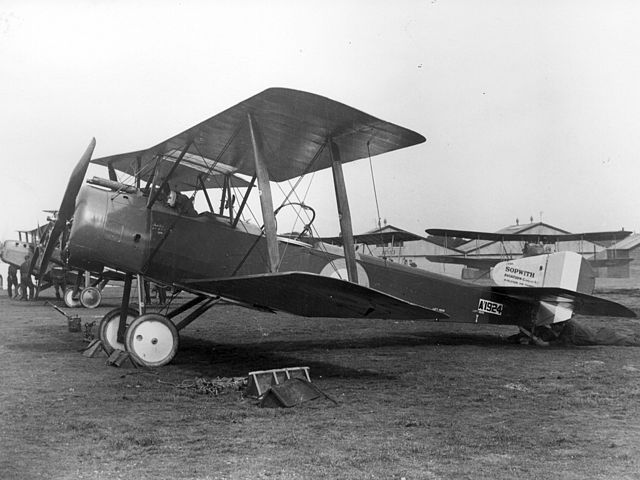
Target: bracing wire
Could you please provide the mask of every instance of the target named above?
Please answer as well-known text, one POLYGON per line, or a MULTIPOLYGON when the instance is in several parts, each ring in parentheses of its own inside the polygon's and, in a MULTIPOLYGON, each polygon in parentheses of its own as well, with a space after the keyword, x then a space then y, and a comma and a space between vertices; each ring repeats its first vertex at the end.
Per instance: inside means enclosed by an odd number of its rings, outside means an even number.
POLYGON ((382 231, 381 218, 379 204, 375 179, 372 163, 370 149, 370 141, 367 141, 367 147, 368 157, 371 175, 374 195, 375 202, 377 214, 377 219, 378 229, 381 236, 382 254, 386 262, 385 244, 383 241, 382 231))
POLYGON ((367 141, 367 147, 368 157, 371 175, 375 201, 377 213, 377 218, 378 228, 381 229, 381 218, 378 199, 377 192, 376 184, 375 180, 370 151, 370 141, 367 141))

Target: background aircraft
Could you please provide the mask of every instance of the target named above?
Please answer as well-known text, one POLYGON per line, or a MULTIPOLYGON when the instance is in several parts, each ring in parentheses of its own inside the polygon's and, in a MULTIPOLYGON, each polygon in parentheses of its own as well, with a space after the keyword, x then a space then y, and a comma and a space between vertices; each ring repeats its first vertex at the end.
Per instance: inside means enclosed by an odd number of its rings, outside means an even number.
POLYGON ((444 246, 461 250, 460 255, 428 255, 427 259, 433 262, 463 265, 489 273, 490 268, 504 261, 530 256, 577 250, 588 261, 592 268, 610 267, 628 263, 633 259, 625 258, 597 258, 596 244, 612 244, 629 236, 632 232, 623 230, 580 233, 558 232, 534 232, 533 230, 545 229, 546 225, 540 223, 522 227, 517 225, 509 228, 521 230, 515 233, 505 231, 490 232, 448 229, 427 229, 431 241, 438 242, 444 246), (491 242, 500 246, 499 252, 482 253, 491 242), (594 251, 587 251, 590 244, 594 251))
MULTIPOLYGON (((313 317, 416 319, 447 320, 462 322, 512 324, 528 330, 568 319, 574 313, 601 315, 635 316, 621 305, 556 285, 540 287, 478 286, 355 252, 349 205, 342 169, 342 164, 425 142, 421 135, 324 97, 291 89, 273 88, 264 91, 149 149, 99 158, 93 162, 107 167, 110 179, 94 179, 80 188, 96 142, 92 141, 71 175, 54 228, 41 259, 45 266, 68 218, 74 218, 69 240, 69 265, 99 272, 106 266, 126 273, 124 294, 120 308, 106 314, 99 327, 100 338, 107 348, 125 348, 137 363, 148 366, 161 366, 172 360, 178 348, 180 330, 222 299, 252 308, 283 311, 313 317), (296 178, 327 168, 332 170, 342 242, 341 248, 322 241, 278 236, 276 214, 284 204, 304 205, 293 187, 280 207, 274 208, 270 184, 296 178), (195 293, 194 299, 165 313, 138 314, 129 307, 132 276, 141 274, 157 282, 195 293), (208 200, 209 212, 196 213, 191 202, 198 190, 238 183, 238 174, 247 176, 237 211, 223 201, 217 211, 208 200), (263 223, 262 227, 241 220, 250 194, 258 186, 263 223), (121 182, 117 172, 129 176, 130 183, 121 182)), ((312 233, 312 219, 304 229, 312 233)))
MULTIPOLYGON (((36 266, 37 260, 41 250, 47 245, 49 237, 57 218, 57 210, 45 210, 49 215, 46 223, 31 230, 18 231, 18 240, 5 240, 2 244, 0 250, 0 259, 7 264, 12 264, 19 268, 27 256, 31 258, 30 272, 38 278, 35 293, 37 298, 40 292, 44 291, 53 286, 56 290, 56 295, 60 294, 66 305, 71 308, 82 306, 89 308, 95 308, 101 304, 101 291, 109 281, 122 281, 124 277, 121 273, 113 271, 105 271, 94 273, 75 270, 68 267, 66 260, 65 248, 69 233, 69 225, 66 225, 50 255, 45 271, 41 272, 36 266)), ((20 293, 22 287, 18 286, 20 293)))

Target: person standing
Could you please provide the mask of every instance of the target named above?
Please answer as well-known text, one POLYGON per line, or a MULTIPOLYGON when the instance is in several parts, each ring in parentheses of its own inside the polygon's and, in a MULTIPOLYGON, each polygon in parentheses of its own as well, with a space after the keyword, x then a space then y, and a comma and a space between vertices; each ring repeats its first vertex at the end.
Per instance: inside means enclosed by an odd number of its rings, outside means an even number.
POLYGON ((9 298, 13 298, 18 295, 18 281, 17 272, 18 270, 16 266, 11 263, 8 268, 7 282, 7 286, 8 294, 9 298))
POLYGON ((20 272, 22 292, 21 300, 33 299, 34 295, 34 286, 31 278, 30 271, 30 257, 27 255, 24 262, 20 265, 20 272))
POLYGON ((166 303, 167 296, 166 294, 166 290, 164 286, 159 284, 155 284, 155 287, 157 292, 159 305, 165 305, 166 303))
POLYGON ((63 295, 66 289, 66 277, 65 272, 63 268, 58 266, 54 266, 50 272, 51 280, 55 291, 56 299, 58 300, 62 299, 61 292, 62 291, 63 295))

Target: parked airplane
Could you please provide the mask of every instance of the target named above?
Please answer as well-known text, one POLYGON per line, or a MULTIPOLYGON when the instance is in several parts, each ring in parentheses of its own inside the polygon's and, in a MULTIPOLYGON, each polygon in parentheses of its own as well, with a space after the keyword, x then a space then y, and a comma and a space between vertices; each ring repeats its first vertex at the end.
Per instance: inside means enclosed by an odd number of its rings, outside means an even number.
POLYGON ((355 252, 350 213, 342 164, 425 142, 422 135, 319 95, 283 88, 270 88, 149 149, 99 158, 93 162, 108 167, 110 179, 93 179, 80 188, 96 142, 92 141, 71 175, 61 206, 59 216, 41 261, 46 264, 63 223, 73 215, 69 246, 69 263, 77 268, 99 271, 106 266, 127 274, 121 307, 105 315, 99 327, 100 338, 107 348, 125 348, 140 365, 159 366, 170 362, 178 349, 179 331, 223 298, 248 307, 316 317, 450 320, 459 322, 513 324, 529 331, 556 321, 544 305, 562 306, 573 313, 593 315, 635 316, 623 305, 564 288, 479 286, 355 252), (278 236, 270 183, 296 178, 326 168, 332 169, 343 248, 316 240, 278 236), (141 274, 156 282, 191 292, 196 298, 164 315, 153 313, 139 315, 129 308, 131 278, 141 274), (240 219, 257 182, 264 225, 260 228, 240 219), (237 210, 230 209, 231 186, 238 182, 237 173, 250 177, 237 210), (191 202, 197 191, 204 191, 210 211, 197 214, 191 202), (225 193, 217 211, 205 192, 211 187, 222 187, 225 193), (117 171, 129 175, 133 182, 126 185, 118 179, 117 171))
POLYGON ((0 259, 7 264, 12 264, 19 268, 28 256, 31 260, 30 270, 38 279, 36 287, 36 297, 43 291, 53 286, 56 288, 56 296, 62 289, 61 296, 67 306, 71 308, 81 306, 88 308, 95 308, 100 305, 102 288, 110 281, 117 280, 123 280, 123 275, 117 272, 109 271, 102 272, 98 275, 78 271, 68 268, 62 254, 65 241, 68 236, 68 228, 51 253, 46 269, 42 274, 35 266, 40 249, 47 244, 50 231, 55 223, 57 211, 44 210, 51 215, 47 217, 47 223, 39 226, 35 229, 18 231, 19 240, 5 240, 0 247, 0 259))
MULTIPOLYGON (((450 229, 438 229, 432 228, 425 230, 430 236, 442 239, 443 245, 455 248, 473 241, 480 241, 499 242, 503 247, 503 252, 500 256, 477 254, 441 255, 428 255, 428 260, 435 262, 457 264, 479 269, 488 269, 503 261, 530 256, 557 252, 557 244, 563 242, 613 242, 621 240, 629 236, 632 232, 623 230, 577 233, 531 233, 521 232, 517 233, 473 231, 450 229), (504 247, 505 242, 521 242, 522 247, 521 252, 514 252, 504 247)), ((622 265, 632 260, 624 258, 597 259, 595 250, 592 257, 586 259, 590 264, 594 268, 622 265)), ((589 256, 589 252, 581 252, 589 256)))
MULTIPOLYGON (((26 259, 32 257, 39 243, 47 231, 48 224, 46 224, 31 230, 18 230, 18 239, 3 241, 0 247, 0 258, 3 262, 18 268, 26 261, 26 259)), ((43 276, 42 291, 52 285, 50 272, 43 276)), ((23 286, 19 285, 17 295, 21 295, 23 286)))

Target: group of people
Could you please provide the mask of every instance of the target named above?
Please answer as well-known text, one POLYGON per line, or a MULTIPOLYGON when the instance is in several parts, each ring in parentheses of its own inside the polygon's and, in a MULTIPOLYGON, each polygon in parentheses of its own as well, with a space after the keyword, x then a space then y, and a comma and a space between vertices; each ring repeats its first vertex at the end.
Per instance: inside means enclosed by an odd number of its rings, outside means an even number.
POLYGON ((30 273, 30 256, 25 256, 25 259, 19 268, 12 264, 10 264, 8 268, 7 289, 9 298, 16 298, 20 295, 20 300, 25 300, 33 299, 35 288, 30 273), (18 271, 20 274, 20 282, 18 282, 18 271))

